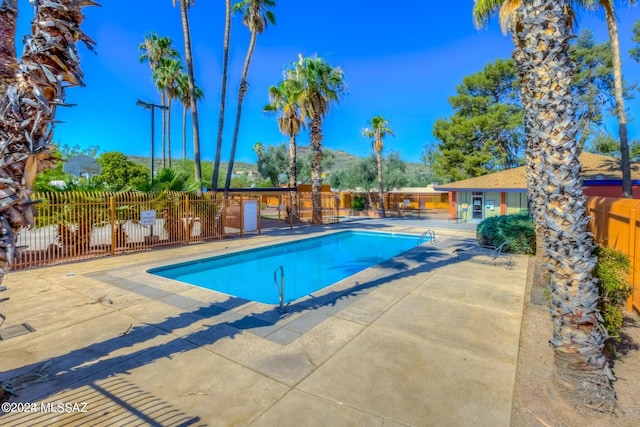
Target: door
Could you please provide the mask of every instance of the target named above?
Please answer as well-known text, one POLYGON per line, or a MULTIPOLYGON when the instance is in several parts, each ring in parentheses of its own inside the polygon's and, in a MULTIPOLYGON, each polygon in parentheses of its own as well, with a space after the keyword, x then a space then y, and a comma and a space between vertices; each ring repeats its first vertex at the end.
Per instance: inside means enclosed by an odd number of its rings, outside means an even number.
POLYGON ((476 222, 483 221, 484 217, 483 203, 484 197, 483 193, 474 192, 472 195, 472 221, 476 222))

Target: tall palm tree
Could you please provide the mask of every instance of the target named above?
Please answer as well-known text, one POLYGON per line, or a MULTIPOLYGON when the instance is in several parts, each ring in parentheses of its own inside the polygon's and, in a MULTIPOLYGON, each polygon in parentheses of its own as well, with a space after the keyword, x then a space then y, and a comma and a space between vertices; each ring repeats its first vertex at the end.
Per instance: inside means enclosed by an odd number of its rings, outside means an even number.
MULTIPOLYGON (((614 73, 614 95, 616 103, 616 114, 619 128, 620 146, 620 165, 622 173, 623 191, 623 197, 632 198, 632 188, 630 170, 630 161, 627 122, 624 100, 624 93, 618 31, 615 10, 614 0, 573 0, 565 2, 565 10, 571 22, 575 21, 575 8, 582 7, 590 10, 603 9, 610 40, 614 73)), ((501 29, 506 33, 507 24, 518 25, 514 13, 524 0, 474 0, 473 16, 477 26, 483 27, 493 15, 499 14, 501 29)), ((515 28, 512 34, 516 41, 518 32, 515 28)), ((635 4, 637 0, 626 0, 631 4, 635 4)))
MULTIPOLYGON (((587 7, 594 9, 600 7, 604 11, 605 19, 609 35, 612 55, 612 63, 614 71, 614 92, 616 104, 616 113, 619 129, 621 159, 620 163, 622 172, 623 190, 623 197, 628 198, 633 198, 631 178, 629 146, 625 106, 623 92, 622 69, 617 22, 616 18, 614 0, 585 0, 587 7)), ((635 0, 628 0, 629 3, 635 3, 635 0)))
MULTIPOLYGON (((193 55, 192 51, 188 8, 194 5, 195 0, 180 0, 181 21, 183 32, 184 45, 186 69, 186 86, 181 86, 181 101, 183 104, 183 159, 186 160, 186 121, 187 105, 191 109, 192 121, 193 146, 194 160, 194 177, 199 186, 202 181, 199 126, 198 109, 197 105, 199 100, 204 97, 203 91, 195 84, 193 55)), ((177 5, 175 0, 173 0, 173 6, 177 5)))
POLYGON ((2 0, 0 3, 0 85, 0 89, 3 96, 6 92, 6 85, 15 80, 17 66, 16 47, 15 40, 17 24, 18 7, 17 0, 2 0))
POLYGON ((268 10, 276 5, 275 0, 243 0, 233 6, 234 12, 238 12, 243 14, 242 23, 249 28, 251 35, 241 77, 238 93, 238 101, 229 163, 225 185, 225 198, 227 198, 233 171, 235 153, 236 149, 243 102, 245 96, 248 89, 247 77, 250 63, 258 34, 262 34, 266 28, 268 24, 275 24, 275 17, 272 11, 268 10))
MULTIPOLYGON (((166 107, 166 91, 164 87, 158 86, 158 82, 156 78, 158 68, 160 67, 162 59, 180 59, 179 52, 173 47, 171 38, 167 37, 162 37, 152 32, 145 36, 143 42, 139 45, 139 49, 142 53, 139 59, 141 63, 148 62, 152 73, 152 78, 161 96, 161 104, 166 107)), ((167 110, 163 109, 161 117, 162 121, 162 130, 161 143, 163 156, 162 157, 163 168, 166 167, 166 159, 165 154, 166 148, 167 110)))
POLYGON ((615 395, 611 383, 613 376, 603 353, 606 333, 601 324, 602 319, 597 308, 598 292, 592 273, 596 260, 593 254, 593 237, 588 231, 588 219, 578 156, 580 149, 577 138, 579 128, 576 118, 576 108, 571 91, 573 65, 569 55, 570 28, 565 15, 566 1, 550 0, 524 0, 518 11, 521 41, 514 52, 525 78, 523 82, 529 95, 528 132, 537 150, 530 152, 539 175, 532 193, 544 199, 538 203, 546 206, 537 220, 542 221, 544 250, 547 254, 547 267, 550 278, 553 336, 550 342, 554 352, 552 383, 560 394, 575 404, 610 412, 615 406, 615 395))
MULTIPOLYGON (((180 97, 180 92, 178 86, 178 79, 180 75, 184 73, 181 61, 171 58, 162 58, 158 67, 154 73, 154 79, 158 88, 162 88, 165 94, 167 109, 167 115, 166 128, 167 132, 166 147, 168 162, 168 167, 172 168, 171 145, 171 115, 173 100, 180 97)), ((163 159, 165 155, 165 147, 163 144, 163 159)))
POLYGON ((379 212, 382 217, 385 217, 384 204, 384 190, 382 169, 382 161, 383 139, 387 134, 394 135, 393 131, 388 125, 388 121, 381 116, 374 116, 370 121, 371 128, 362 129, 362 136, 370 138, 373 138, 373 148, 376 154, 377 161, 379 192, 379 212))
POLYGON ((279 112, 278 123, 279 130, 285 135, 289 136, 289 187, 293 189, 291 192, 291 214, 295 219, 298 215, 297 208, 297 170, 296 141, 297 136, 305 124, 301 116, 298 100, 301 94, 302 85, 296 80, 292 78, 285 78, 276 86, 269 87, 269 99, 270 103, 263 109, 267 112, 279 112))
POLYGON ((91 51, 95 42, 79 29, 84 17, 82 7, 98 4, 88 0, 73 2, 54 0, 39 3, 33 22, 51 22, 56 25, 32 25, 32 37, 27 40, 20 60, 16 59, 15 44, 15 31, 18 8, 16 0, 0 0, 0 130, 0 149, 4 153, 0 160, 0 172, 3 184, 0 209, 0 284, 16 257, 15 240, 22 227, 34 226, 34 203, 30 198, 36 177, 43 170, 54 165, 56 160, 53 155, 54 147, 51 143, 56 109, 64 104, 66 88, 83 84, 83 74, 80 67, 76 44, 81 40, 91 51))
MULTIPOLYGON (((183 161, 186 161, 187 141, 187 113, 192 104, 191 100, 192 96, 191 91, 189 87, 187 74, 183 73, 178 76, 177 82, 180 94, 180 101, 183 107, 182 145, 183 151, 183 161)), ((194 89, 194 93, 196 98, 196 103, 204 98, 204 92, 200 87, 196 86, 194 89)), ((194 151, 195 149, 195 142, 194 140, 194 151)))
POLYGON ((309 57, 303 58, 301 54, 298 61, 292 64, 292 76, 302 84, 302 91, 298 102, 302 117, 311 119, 309 123, 312 154, 312 224, 322 224, 321 186, 322 182, 322 122, 333 103, 338 102, 346 92, 346 86, 344 74, 340 67, 333 67, 323 59, 318 57, 309 57))
POLYGON ((225 16, 225 28, 223 46, 223 66, 221 84, 218 130, 216 146, 216 151, 211 189, 216 190, 218 187, 219 171, 222 146, 222 142, 224 119, 226 100, 226 95, 228 75, 229 52, 231 25, 232 7, 231 0, 225 0, 226 11, 225 16))

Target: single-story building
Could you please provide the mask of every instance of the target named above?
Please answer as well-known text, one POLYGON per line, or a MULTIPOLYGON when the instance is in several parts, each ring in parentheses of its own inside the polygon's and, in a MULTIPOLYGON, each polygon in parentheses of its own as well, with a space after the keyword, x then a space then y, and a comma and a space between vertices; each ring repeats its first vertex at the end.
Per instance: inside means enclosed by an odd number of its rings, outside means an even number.
MULTIPOLYGON (((461 221, 480 222, 489 217, 508 214, 512 214, 527 210, 527 194, 526 171, 524 166, 481 176, 441 185, 435 189, 449 192, 449 210, 451 217, 461 221)), ((584 152, 579 156, 582 167, 584 193, 588 196, 622 197, 622 175, 618 159, 612 157, 584 152)), ((632 162, 631 171, 633 198, 640 198, 640 165, 632 162)))

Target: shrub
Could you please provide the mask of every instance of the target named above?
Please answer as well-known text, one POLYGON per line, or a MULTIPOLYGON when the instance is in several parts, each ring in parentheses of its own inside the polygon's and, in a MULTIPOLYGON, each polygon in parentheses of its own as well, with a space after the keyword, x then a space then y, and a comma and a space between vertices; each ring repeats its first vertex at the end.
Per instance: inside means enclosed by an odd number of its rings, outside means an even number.
POLYGON ((629 272, 630 264, 628 256, 622 252, 609 248, 597 246, 595 250, 595 255, 599 258, 593 272, 593 276, 598 280, 599 294, 599 298, 598 307, 604 320, 604 325, 611 339, 619 342, 624 316, 623 311, 627 298, 631 295, 632 289, 629 276, 629 272))
POLYGON ((364 210, 365 206, 365 200, 364 196, 354 196, 353 198, 352 205, 352 209, 356 211, 360 211, 364 210))
POLYGON ((506 215, 488 218, 479 224, 477 228, 477 237, 480 244, 484 245, 499 246, 506 241, 505 251, 513 253, 534 255, 536 248, 536 241, 534 221, 526 214, 515 214, 513 215, 506 215))

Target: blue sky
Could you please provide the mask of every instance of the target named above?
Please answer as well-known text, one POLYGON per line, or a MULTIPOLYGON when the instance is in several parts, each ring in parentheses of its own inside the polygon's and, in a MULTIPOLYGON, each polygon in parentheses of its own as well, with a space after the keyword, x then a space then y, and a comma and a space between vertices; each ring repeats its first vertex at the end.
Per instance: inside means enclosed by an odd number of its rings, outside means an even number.
MULTIPOLYGON (((277 129, 276 117, 261 112, 268 100, 267 89, 281 79, 283 67, 297 59, 298 53, 308 56, 317 54, 345 71, 349 93, 328 115, 323 126, 324 146, 363 156, 371 153, 371 144, 359 134, 373 115, 383 115, 397 135, 386 140, 385 148, 400 152, 405 161, 419 161, 424 144, 434 141, 432 127, 435 120, 453 114, 447 100, 464 76, 481 70, 484 65, 498 58, 510 58, 512 47, 510 37, 502 35, 496 21, 484 30, 476 31, 471 18, 472 0, 437 2, 418 0, 395 4, 379 0, 278 0, 274 12, 278 22, 258 38, 248 77, 250 88, 244 102, 236 161, 256 162, 252 146, 259 141, 266 145, 289 141, 277 129)), ((71 146, 99 146, 102 151, 119 151, 131 155, 150 156, 150 113, 135 105, 137 99, 159 103, 160 96, 152 83, 148 64, 140 64, 138 47, 148 32, 171 37, 177 50, 184 51, 179 9, 172 7, 172 0, 102 0, 102 8, 85 8, 84 31, 97 42, 97 55, 79 46, 86 86, 67 89, 67 101, 78 106, 58 109, 57 118, 63 122, 56 127, 53 140, 71 146)), ((213 160, 215 156, 221 72, 223 31, 225 10, 223 1, 197 0, 190 13, 197 83, 205 92, 206 99, 199 106, 201 129, 201 155, 204 160, 213 160)), ((228 161, 235 114, 238 84, 250 34, 237 15, 232 25, 229 81, 222 156, 223 161, 228 161)), ((640 18, 640 7, 619 9, 619 26, 625 78, 629 81, 640 81, 640 65, 628 58, 632 23, 640 18)), ((172 158, 182 158, 181 108, 176 102, 172 123, 172 158)), ((582 13, 578 29, 591 28, 599 42, 607 39, 604 19, 582 13)), ((29 30, 32 10, 27 0, 19 0, 20 12, 19 41, 29 30)), ((627 105, 632 119, 640 120, 638 96, 627 105)), ((640 126, 632 122, 629 129, 631 139, 640 139, 640 126)), ((156 119, 156 158, 160 155, 160 124, 156 119)), ((306 131, 298 137, 298 145, 309 145, 306 131)), ((187 155, 191 158, 192 144, 189 138, 187 155)), ((617 128, 611 124, 608 129, 616 134, 617 128)))

